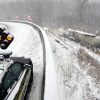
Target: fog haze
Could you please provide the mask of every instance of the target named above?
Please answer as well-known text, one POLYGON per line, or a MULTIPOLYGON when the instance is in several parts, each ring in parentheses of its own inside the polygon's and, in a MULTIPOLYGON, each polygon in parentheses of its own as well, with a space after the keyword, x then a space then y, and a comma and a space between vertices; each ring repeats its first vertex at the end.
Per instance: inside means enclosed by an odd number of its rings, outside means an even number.
POLYGON ((100 13, 99 15, 100 7, 100 0, 0 0, 0 14, 1 12, 0 20, 17 20, 15 19, 22 20, 28 20, 33 22, 39 25, 44 27, 44 26, 48 27, 57 28, 61 27, 66 28, 71 27, 76 29, 77 28, 83 30, 95 32, 96 30, 100 31, 99 26, 100 28, 100 13))

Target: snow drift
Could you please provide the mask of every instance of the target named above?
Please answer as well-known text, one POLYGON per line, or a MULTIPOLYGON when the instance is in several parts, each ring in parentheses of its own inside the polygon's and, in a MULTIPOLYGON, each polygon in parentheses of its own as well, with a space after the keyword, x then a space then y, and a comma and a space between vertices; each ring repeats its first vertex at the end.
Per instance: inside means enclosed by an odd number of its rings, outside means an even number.
MULTIPOLYGON (((99 69, 100 63, 100 56, 96 53, 90 49, 88 49, 85 47, 80 45, 80 43, 78 43, 75 41, 71 41, 65 37, 61 35, 58 35, 58 37, 55 37, 52 33, 48 33, 48 36, 50 36, 50 41, 52 45, 52 49, 54 56, 56 70, 58 79, 59 93, 60 94, 59 96, 60 100, 100 100, 100 67, 99 69)), ((65 32, 64 34, 66 34, 65 32)), ((84 35, 83 33, 82 35, 84 35)), ((91 37, 93 37, 92 35, 91 37)), ((87 36, 88 38, 88 35, 87 36)))
POLYGON ((99 100, 100 98, 100 56, 96 54, 95 53, 88 50, 89 49, 82 48, 80 49, 79 50, 77 54, 77 59, 78 57, 77 63, 79 67, 78 68, 82 73, 83 74, 84 74, 88 82, 89 89, 89 93, 92 93, 93 97, 92 100, 95 96, 96 100, 99 100))

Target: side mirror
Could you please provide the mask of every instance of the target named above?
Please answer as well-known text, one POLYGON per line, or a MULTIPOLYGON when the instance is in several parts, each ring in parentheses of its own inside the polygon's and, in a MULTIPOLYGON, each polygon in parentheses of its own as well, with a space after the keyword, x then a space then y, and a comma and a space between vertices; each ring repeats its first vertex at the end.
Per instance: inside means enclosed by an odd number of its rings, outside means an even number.
POLYGON ((30 68, 30 65, 29 64, 25 64, 24 67, 26 68, 30 68))

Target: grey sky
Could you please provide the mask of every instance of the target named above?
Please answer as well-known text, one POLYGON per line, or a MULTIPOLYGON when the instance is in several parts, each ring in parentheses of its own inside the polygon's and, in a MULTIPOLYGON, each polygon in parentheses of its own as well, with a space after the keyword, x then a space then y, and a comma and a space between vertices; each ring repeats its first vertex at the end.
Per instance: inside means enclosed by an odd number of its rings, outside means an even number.
MULTIPOLYGON (((26 0, 0 0, 0 3, 4 3, 7 2, 5 3, 10 2, 14 2, 19 1, 20 2, 21 1, 22 2, 26 0)), ((90 2, 99 2, 100 4, 100 0, 87 0, 90 2)), ((55 0, 58 1, 68 1, 69 3, 69 0, 55 0)), ((40 0, 43 1, 50 1, 48 0, 40 0)), ((72 1, 74 0, 70 0, 70 2, 72 1)), ((27 0, 27 1, 28 1, 29 0, 27 0)), ((74 1, 74 3, 75 3, 75 2, 74 1)))

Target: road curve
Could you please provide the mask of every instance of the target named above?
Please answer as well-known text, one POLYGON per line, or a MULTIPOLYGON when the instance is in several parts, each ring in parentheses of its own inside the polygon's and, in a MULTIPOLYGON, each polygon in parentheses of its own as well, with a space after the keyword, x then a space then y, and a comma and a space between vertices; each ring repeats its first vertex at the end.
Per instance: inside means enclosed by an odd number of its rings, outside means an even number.
MULTIPOLYGON (((33 26, 33 28, 35 28, 38 32, 40 36, 43 48, 43 54, 44 60, 43 58, 44 62, 43 60, 44 64, 44 71, 45 83, 42 85, 44 85, 43 88, 44 86, 44 91, 41 92, 44 92, 42 97, 44 97, 41 99, 46 100, 51 100, 51 99, 55 100, 59 100, 59 94, 58 89, 57 78, 54 65, 52 53, 51 47, 47 36, 46 33, 41 29, 43 28, 41 28, 35 24, 27 22, 23 22, 26 24, 33 26)), ((44 83, 44 80, 43 81, 44 83)))
POLYGON ((40 92, 41 96, 41 100, 51 100, 51 99, 55 100, 59 100, 59 95, 58 90, 57 79, 55 69, 52 55, 52 51, 50 46, 49 41, 46 34, 45 33, 42 29, 41 27, 37 26, 37 25, 30 22, 18 21, 8 21, 6 22, 21 23, 26 24, 31 26, 36 30, 37 30, 41 40, 43 51, 43 66, 44 64, 43 73, 43 78, 42 82, 41 93, 40 92))

